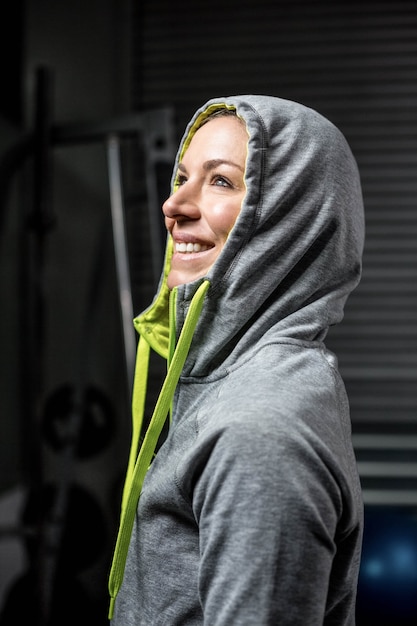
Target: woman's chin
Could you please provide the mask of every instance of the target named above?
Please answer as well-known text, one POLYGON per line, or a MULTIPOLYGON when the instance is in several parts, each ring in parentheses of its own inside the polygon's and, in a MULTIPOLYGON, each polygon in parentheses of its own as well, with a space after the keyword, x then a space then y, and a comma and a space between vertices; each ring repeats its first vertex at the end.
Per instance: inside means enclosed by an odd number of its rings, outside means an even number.
POLYGON ((208 268, 207 270, 191 272, 190 271, 186 272, 181 270, 171 269, 168 275, 167 280, 167 285, 170 290, 180 285, 190 283, 206 275, 208 268))

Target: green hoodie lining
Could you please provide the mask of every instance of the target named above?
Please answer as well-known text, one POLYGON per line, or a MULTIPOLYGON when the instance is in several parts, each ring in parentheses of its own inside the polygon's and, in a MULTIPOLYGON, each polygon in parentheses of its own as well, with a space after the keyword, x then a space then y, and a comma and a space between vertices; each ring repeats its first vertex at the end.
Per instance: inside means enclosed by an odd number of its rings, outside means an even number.
MULTIPOLYGON (((168 371, 142 444, 138 455, 140 432, 142 428, 149 362, 149 356, 151 347, 147 336, 140 336, 137 354, 137 360, 135 376, 135 390, 132 402, 133 420, 132 441, 125 484, 123 492, 120 524, 109 579, 109 590, 110 596, 109 619, 113 617, 115 600, 122 583, 129 544, 139 499, 144 479, 153 457, 160 434, 171 408, 174 392, 186 359, 210 282, 206 279, 198 288, 192 300, 175 350, 169 360, 168 371)), ((175 288, 171 298, 177 297, 175 288)))
POLYGON ((167 275, 169 271, 171 257, 173 252, 173 242, 170 236, 167 242, 167 248, 164 269, 164 274, 160 289, 151 306, 147 309, 139 316, 134 319, 134 325, 139 335, 144 337, 146 341, 155 352, 165 359, 168 360, 169 344, 169 302, 171 293, 167 285, 167 275))

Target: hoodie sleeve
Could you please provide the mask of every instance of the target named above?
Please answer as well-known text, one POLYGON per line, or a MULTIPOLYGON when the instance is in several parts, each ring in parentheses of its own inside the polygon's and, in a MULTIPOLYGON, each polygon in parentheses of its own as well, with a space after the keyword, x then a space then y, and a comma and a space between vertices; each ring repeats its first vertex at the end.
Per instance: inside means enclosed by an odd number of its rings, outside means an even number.
MULTIPOLYGON (((205 624, 215 626, 229 624, 269 626, 278 624, 319 626, 323 624, 327 593, 322 593, 330 585, 338 523, 342 511, 341 492, 329 465, 306 434, 271 429, 261 432, 256 426, 232 422, 212 440, 210 453, 194 493, 194 510, 199 524, 201 559, 199 585, 205 624)), ((349 623, 342 619, 337 624, 349 623)))

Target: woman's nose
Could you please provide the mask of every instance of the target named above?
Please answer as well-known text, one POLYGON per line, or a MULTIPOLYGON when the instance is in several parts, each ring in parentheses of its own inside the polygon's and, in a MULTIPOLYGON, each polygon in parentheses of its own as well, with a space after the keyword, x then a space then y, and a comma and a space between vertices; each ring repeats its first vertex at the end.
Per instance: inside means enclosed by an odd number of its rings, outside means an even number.
POLYGON ((162 209, 165 218, 173 219, 177 221, 188 219, 198 219, 200 212, 195 191, 190 185, 186 183, 178 188, 163 204, 162 209))

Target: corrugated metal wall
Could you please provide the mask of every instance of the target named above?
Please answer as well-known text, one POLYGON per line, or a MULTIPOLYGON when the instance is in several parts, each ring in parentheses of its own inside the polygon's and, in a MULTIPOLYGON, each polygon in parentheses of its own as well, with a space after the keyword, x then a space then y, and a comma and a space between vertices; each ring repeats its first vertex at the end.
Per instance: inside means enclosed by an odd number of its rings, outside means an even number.
POLYGON ((205 5, 189 1, 143 0, 135 3, 132 91, 132 105, 136 109, 173 105, 176 116, 176 134, 178 139, 194 109, 210 97, 235 93, 266 93, 299 101, 318 110, 333 121, 345 134, 357 159, 361 174, 366 211, 367 235, 362 283, 348 302, 344 324, 330 332, 328 344, 337 352, 350 396, 356 448, 367 503, 417 504, 417 1, 379 2, 268 0, 217 0, 205 5))

